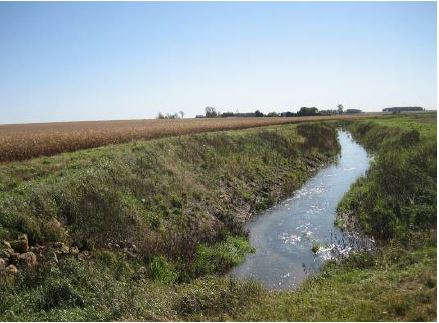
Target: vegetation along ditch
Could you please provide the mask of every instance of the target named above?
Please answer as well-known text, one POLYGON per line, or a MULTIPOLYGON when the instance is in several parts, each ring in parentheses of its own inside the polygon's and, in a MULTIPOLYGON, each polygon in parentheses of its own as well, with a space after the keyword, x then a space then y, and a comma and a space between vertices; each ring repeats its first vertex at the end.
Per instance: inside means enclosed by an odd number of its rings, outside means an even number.
POLYGON ((340 151, 335 122, 274 126, 253 129, 196 134, 96 148, 0 165, 0 240, 4 240, 0 257, 4 260, 0 283, 0 319, 5 320, 326 320, 350 320, 433 319, 436 315, 436 124, 426 116, 417 119, 413 116, 348 122, 344 124, 356 140, 375 156, 369 171, 354 184, 337 207, 337 225, 345 230, 356 230, 374 238, 379 246, 374 252, 356 253, 340 261, 329 261, 320 273, 308 279, 294 291, 273 292, 254 281, 240 280, 223 274, 244 260, 246 255, 254 251, 248 240, 245 224, 255 215, 291 195, 322 167, 335 159, 340 151), (404 180, 408 185, 395 185, 404 180), (18 269, 12 273, 10 264, 18 269))

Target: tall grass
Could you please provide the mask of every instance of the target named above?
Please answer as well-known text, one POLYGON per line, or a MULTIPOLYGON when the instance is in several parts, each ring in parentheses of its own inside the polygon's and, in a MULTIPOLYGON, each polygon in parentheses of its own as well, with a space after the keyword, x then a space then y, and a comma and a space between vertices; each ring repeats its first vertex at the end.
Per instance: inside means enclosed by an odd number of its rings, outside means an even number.
POLYGON ((348 128, 356 139, 371 151, 376 156, 366 176, 359 179, 344 198, 339 207, 339 215, 351 214, 351 218, 346 224, 358 223, 358 227, 368 234, 382 240, 388 240, 394 238, 401 238, 414 230, 428 230, 436 228, 437 195, 436 184, 437 171, 436 167, 437 157, 436 125, 420 124, 405 118, 401 118, 384 122, 373 121, 352 123, 348 128))

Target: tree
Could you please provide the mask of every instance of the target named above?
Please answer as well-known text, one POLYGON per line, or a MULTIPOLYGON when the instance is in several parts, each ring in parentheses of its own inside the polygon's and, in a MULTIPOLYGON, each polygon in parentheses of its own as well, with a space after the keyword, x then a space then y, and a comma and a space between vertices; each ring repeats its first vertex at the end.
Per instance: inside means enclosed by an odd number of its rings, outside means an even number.
POLYGON ((218 113, 215 107, 213 107, 209 106, 205 108, 205 113, 207 114, 205 114, 207 118, 214 118, 218 117, 218 113))
POLYGON ((254 114, 255 114, 256 117, 263 117, 264 115, 260 110, 256 110, 254 114))
POLYGON ((182 119, 184 118, 184 111, 180 110, 179 113, 182 119))
POLYGON ((172 113, 174 114, 167 113, 165 118, 168 119, 178 119, 178 114, 176 113, 172 113))
POLYGON ((234 113, 229 111, 230 112, 225 112, 221 114, 221 117, 227 118, 225 117, 232 117, 236 115, 234 113))
POLYGON ((157 116, 157 119, 165 119, 165 115, 164 117, 163 113, 159 112, 157 116))
POLYGON ((298 113, 296 114, 299 116, 313 116, 318 115, 318 109, 315 107, 301 107, 298 113))
POLYGON ((343 110, 344 108, 342 104, 338 104, 337 106, 338 112, 339 114, 343 114, 343 110))

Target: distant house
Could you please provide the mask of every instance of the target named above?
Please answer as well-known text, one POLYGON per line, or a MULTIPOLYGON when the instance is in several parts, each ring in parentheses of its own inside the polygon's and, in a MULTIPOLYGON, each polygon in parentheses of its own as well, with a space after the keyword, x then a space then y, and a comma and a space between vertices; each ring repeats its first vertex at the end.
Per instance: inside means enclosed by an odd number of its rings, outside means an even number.
POLYGON ((423 107, 415 106, 410 106, 406 107, 389 107, 382 110, 384 112, 394 113, 409 112, 424 111, 424 109, 423 107))
POLYGON ((362 113, 362 110, 358 109, 347 109, 345 113, 350 114, 362 113))
POLYGON ((205 116, 203 115, 196 115, 195 118, 205 118, 205 116))

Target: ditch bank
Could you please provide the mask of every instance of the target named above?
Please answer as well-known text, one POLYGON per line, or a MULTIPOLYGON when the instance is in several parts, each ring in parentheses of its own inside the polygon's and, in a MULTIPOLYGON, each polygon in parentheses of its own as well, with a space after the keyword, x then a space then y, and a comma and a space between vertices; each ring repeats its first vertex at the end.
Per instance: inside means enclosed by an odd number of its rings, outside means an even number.
POLYGON ((34 247, 61 242, 80 251, 106 250, 121 251, 153 266, 169 269, 164 281, 184 281, 204 274, 223 273, 240 261, 251 249, 246 241, 244 225, 253 215, 273 205, 296 190, 319 168, 335 157, 339 151, 335 128, 330 125, 318 123, 308 123, 296 125, 276 126, 255 129, 198 134, 85 150, 22 162, 9 163, 0 167, 0 239, 10 241, 25 233, 30 245, 34 247))

